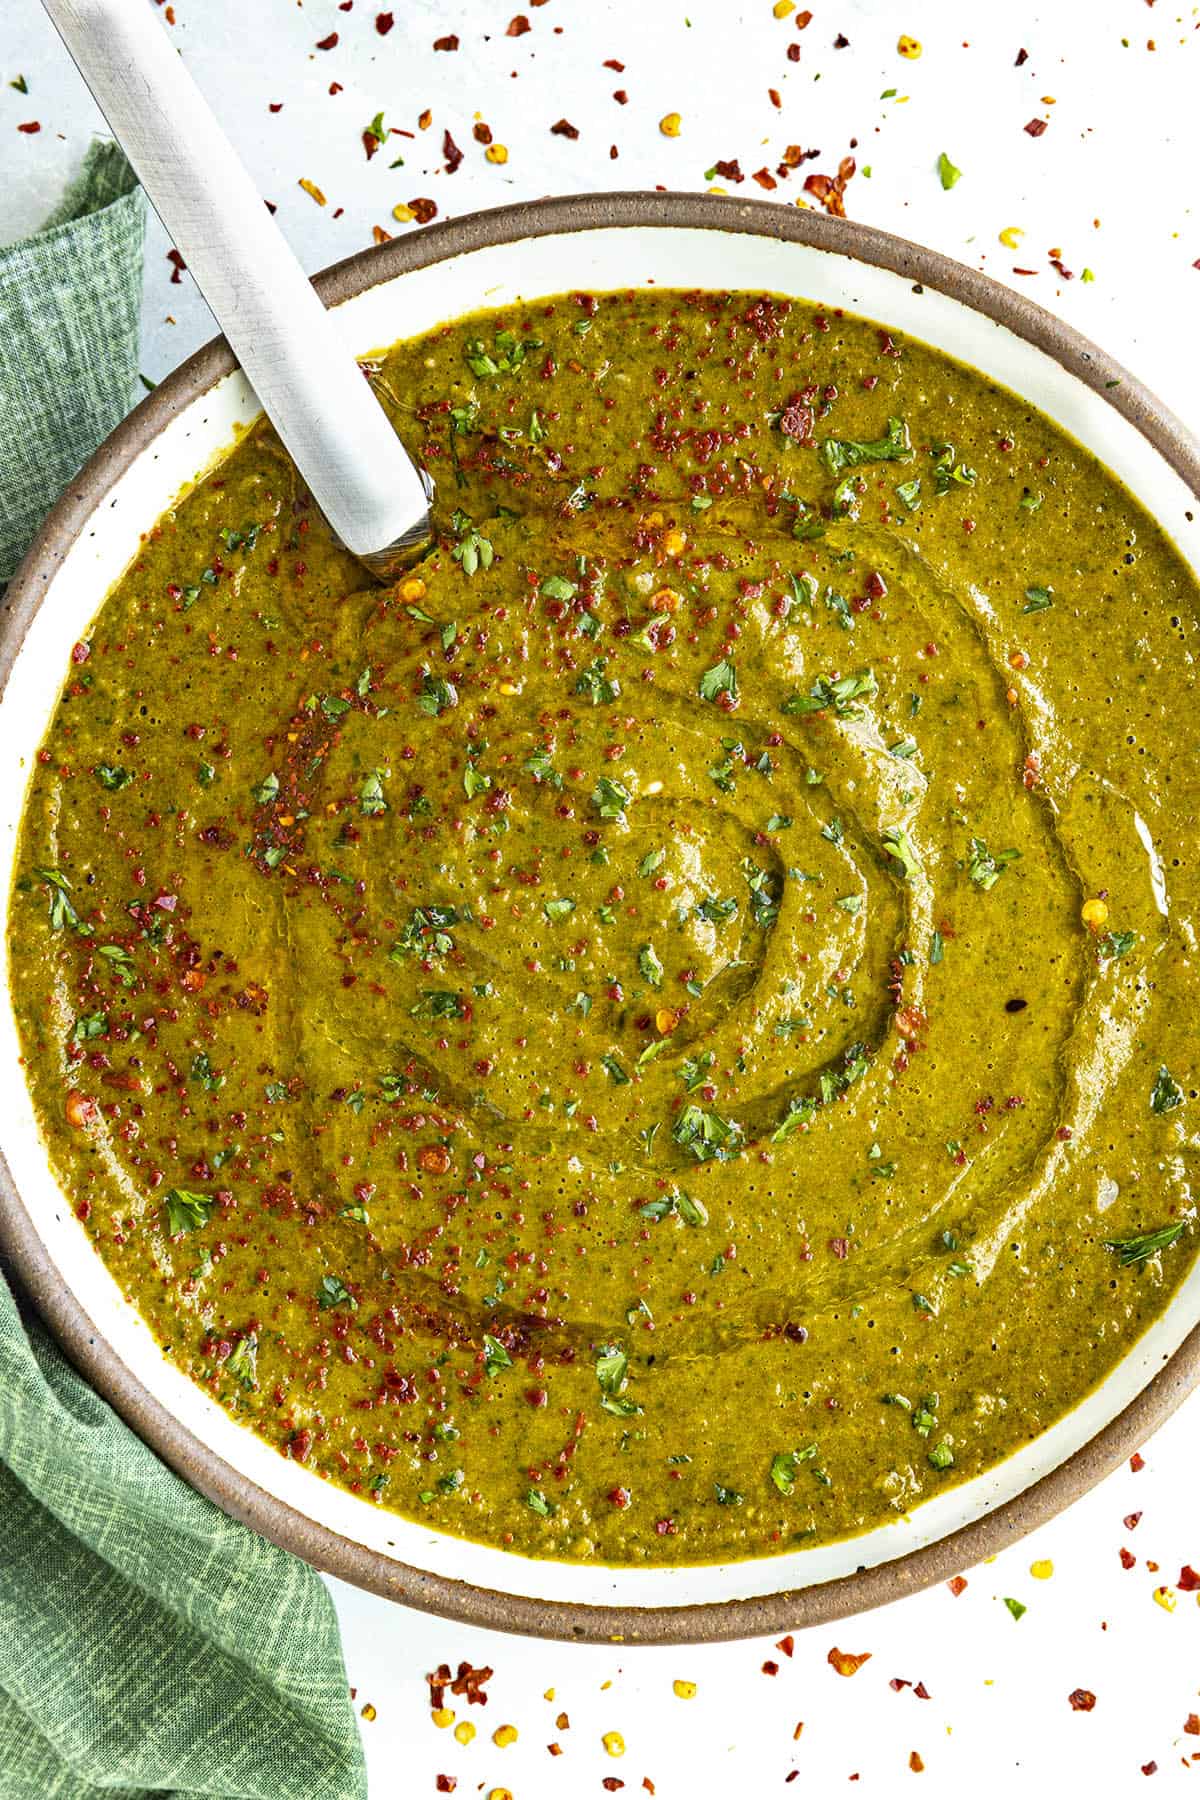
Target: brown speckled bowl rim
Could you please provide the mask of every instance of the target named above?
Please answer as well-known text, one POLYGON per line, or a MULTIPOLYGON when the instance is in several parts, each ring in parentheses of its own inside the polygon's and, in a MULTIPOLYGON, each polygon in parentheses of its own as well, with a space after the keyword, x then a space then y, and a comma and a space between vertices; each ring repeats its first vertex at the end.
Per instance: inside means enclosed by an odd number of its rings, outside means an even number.
MULTIPOLYGON (((472 1625, 562 1640, 663 1644, 713 1642, 825 1624, 925 1588, 989 1557, 1062 1510, 1137 1450, 1200 1381, 1200 1324, 1125 1409, 1066 1461, 1015 1497, 963 1527, 896 1559, 825 1582, 759 1597, 661 1607, 594 1605, 521 1596, 422 1571, 345 1538, 280 1501, 213 1454, 143 1387, 59 1277, 0 1153, 0 1249, 72 1361, 133 1428, 168 1464, 223 1510, 321 1570, 402 1603, 472 1625)), ((1200 446, 1156 397, 1082 335, 1029 300, 942 255, 873 228, 773 203, 703 195, 630 192, 561 197, 469 215, 356 255, 314 278, 323 300, 332 306, 407 272, 457 255, 535 237, 614 227, 694 228, 786 240, 887 270, 955 299, 1049 355, 1127 419, 1199 497, 1200 446)), ((174 418, 236 366, 224 339, 215 339, 195 354, 148 396, 84 466, 50 514, 9 588, 0 621, 0 695, 42 597, 73 541, 128 466, 174 418)))

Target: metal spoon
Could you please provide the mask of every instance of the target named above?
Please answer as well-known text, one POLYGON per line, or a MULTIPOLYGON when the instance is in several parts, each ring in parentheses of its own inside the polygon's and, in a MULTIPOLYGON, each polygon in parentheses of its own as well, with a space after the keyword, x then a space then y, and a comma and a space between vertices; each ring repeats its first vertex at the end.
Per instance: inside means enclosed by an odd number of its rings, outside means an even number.
POLYGON ((418 556, 430 541, 433 483, 406 452, 333 320, 319 299, 214 116, 144 0, 41 0, 203 294, 270 419, 334 532, 375 578, 387 582, 418 556))

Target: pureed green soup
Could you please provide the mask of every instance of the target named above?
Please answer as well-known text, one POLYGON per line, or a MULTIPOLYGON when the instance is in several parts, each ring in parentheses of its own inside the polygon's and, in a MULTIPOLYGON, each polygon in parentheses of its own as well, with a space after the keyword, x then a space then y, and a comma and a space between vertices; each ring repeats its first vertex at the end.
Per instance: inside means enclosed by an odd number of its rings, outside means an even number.
POLYGON ((663 292, 563 297, 454 323, 391 352, 377 380, 405 438, 438 480, 441 534, 435 553, 397 587, 377 590, 335 544, 274 436, 259 429, 152 530, 74 658, 30 787, 9 929, 26 1069, 55 1171, 107 1265, 178 1365, 289 1458, 409 1518, 532 1554, 636 1564, 759 1555, 862 1531, 999 1462, 1081 1400, 1161 1311, 1192 1260, 1197 766, 1194 580, 1160 530, 1096 461, 1025 403, 930 349, 862 321, 769 296, 663 292))

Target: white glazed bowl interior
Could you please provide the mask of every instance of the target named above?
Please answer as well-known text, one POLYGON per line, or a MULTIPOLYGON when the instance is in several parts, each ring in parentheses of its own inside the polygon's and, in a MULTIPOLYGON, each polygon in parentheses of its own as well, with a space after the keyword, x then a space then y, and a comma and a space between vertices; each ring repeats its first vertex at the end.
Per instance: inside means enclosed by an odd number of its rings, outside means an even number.
MULTIPOLYGON (((4 1083, 3 1143, 13 1178, 52 1264, 102 1336, 147 1390, 213 1454, 285 1505, 356 1544, 417 1569, 510 1594, 551 1601, 656 1608, 748 1599, 825 1582, 898 1558, 969 1524, 1055 1469, 1122 1411, 1170 1357, 1200 1316, 1200 1266, 1194 1268, 1173 1302, 1097 1391, 1038 1439, 986 1474, 939 1494, 906 1516, 852 1540, 734 1564, 671 1568, 614 1568, 536 1560, 457 1539, 334 1488, 255 1437, 165 1359, 137 1310, 124 1299, 51 1177, 19 1062, 5 947, 0 953, 0 1082, 4 1083)), ((858 312, 961 358, 1039 407, 1108 465, 1164 526, 1196 570, 1199 541, 1190 489, 1137 429, 1052 357, 963 303, 898 274, 805 244, 702 227, 623 226, 545 236, 478 248, 379 284, 336 308, 346 342, 361 355, 471 311, 569 291, 676 286, 768 290, 858 312)), ((141 534, 258 412, 253 393, 239 371, 189 404, 138 456, 99 503, 52 580, 19 652, 0 712, 0 874, 8 894, 26 780, 76 641, 84 637, 102 599, 135 554, 141 534)))

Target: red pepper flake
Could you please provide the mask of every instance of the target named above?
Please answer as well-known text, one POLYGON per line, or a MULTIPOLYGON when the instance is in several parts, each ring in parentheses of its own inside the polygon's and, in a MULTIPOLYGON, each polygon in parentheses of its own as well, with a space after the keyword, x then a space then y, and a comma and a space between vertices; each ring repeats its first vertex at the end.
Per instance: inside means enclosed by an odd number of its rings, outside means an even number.
POLYGON ((448 52, 454 52, 458 50, 460 41, 456 34, 449 34, 433 41, 433 51, 448 52))
POLYGON ((269 103, 268 109, 270 113, 275 114, 279 113, 283 107, 283 103, 269 103))
POLYGON ((850 41, 844 34, 839 32, 833 43, 834 49, 841 49, 849 47, 850 41))
POLYGON ((1180 1590, 1188 1592, 1195 1591, 1200 1588, 1200 1576, 1190 1564, 1185 1564, 1182 1568, 1176 1585, 1180 1590))
POLYGON ((32 135, 39 133, 42 129, 40 121, 28 121, 30 122, 20 123, 17 127, 18 131, 25 134, 32 135))
POLYGON ((725 161, 717 161, 714 166, 715 173, 723 179, 738 184, 742 183, 745 178, 740 168, 739 162, 736 158, 725 161))
POLYGON ((1186 1734, 1200 1736, 1200 1716, 1195 1713, 1190 1713, 1184 1723, 1183 1729, 1186 1734))
POLYGON ((811 10, 804 10, 796 15, 796 26, 797 30, 802 31, 807 28, 813 16, 811 10))
POLYGON ((762 1665, 762 1674, 773 1677, 778 1675, 779 1671, 779 1664, 772 1660, 766 1660, 762 1665))
POLYGON ((623 73, 625 69, 624 63, 616 59, 606 59, 603 66, 617 73, 623 73))
POLYGON ((1140 1472, 1145 1466, 1145 1460, 1139 1451, 1133 1454, 1129 1460, 1129 1464, 1131 1472, 1140 1472))
POLYGON ((1069 1694, 1069 1702, 1073 1711, 1089 1712, 1094 1709, 1096 1702, 1096 1695, 1092 1692, 1078 1687, 1069 1694))
POLYGON ((847 156, 840 160, 837 177, 816 173, 807 177, 803 189, 818 199, 831 216, 846 217, 844 199, 846 185, 857 171, 854 157, 847 156))
POLYGON ((1033 138, 1037 138, 1044 134, 1048 127, 1048 121, 1036 118, 1029 121, 1023 128, 1025 132, 1033 138))
POLYGON ((413 214, 415 221, 421 224, 428 223, 437 216, 437 205, 432 199, 425 197, 418 197, 408 200, 407 204, 413 214))
POLYGON ((793 1635, 789 1634, 777 1642, 776 1647, 780 1652, 789 1658, 793 1657, 794 1649, 794 1640, 793 1635))
POLYGON ((171 284, 179 284, 182 272, 186 271, 187 266, 181 254, 175 249, 171 248, 166 252, 167 259, 172 265, 171 284))
POLYGON ((853 1676, 871 1656, 869 1652, 860 1654, 844 1652, 835 1647, 828 1652, 827 1661, 839 1675, 846 1677, 853 1676))
POLYGON ((1014 66, 1021 67, 1028 59, 1028 51, 1024 48, 1019 48, 1016 58, 1014 66))
POLYGON ((1127 1570, 1133 1568, 1136 1564, 1136 1557, 1127 1548, 1123 1547, 1119 1550, 1119 1557, 1123 1568, 1127 1570))
POLYGON ((915 1773, 923 1772, 925 1766, 923 1760, 918 1752, 914 1750, 910 1753, 909 1762, 910 1770, 915 1773))
POLYGON ((1150 1776, 1157 1772, 1157 1762, 1152 1760, 1146 1764, 1141 1766, 1141 1771, 1144 1776, 1150 1776))
POLYGON ((784 436, 805 443, 812 438, 814 419, 813 409, 797 400, 790 400, 780 413, 778 421, 779 429, 784 436))
POLYGON ((443 143, 443 154, 446 159, 446 171, 451 174, 457 171, 463 160, 463 152, 456 144, 448 129, 444 132, 443 143))
POLYGON ((449 1794, 454 1792, 457 1786, 457 1778, 453 1776, 439 1773, 436 1777, 436 1792, 449 1794))
POLYGON ((394 15, 390 12, 381 12, 376 16, 375 25, 377 33, 382 36, 386 36, 392 29, 394 24, 394 15))
POLYGON ((317 42, 316 48, 323 51, 329 51, 336 47, 339 41, 339 36, 338 32, 334 31, 325 38, 317 42))
POLYGON ((753 174, 752 179, 763 188, 768 191, 774 191, 778 185, 776 180, 765 167, 753 174))
POLYGON ((768 96, 776 110, 782 110, 782 99, 777 89, 773 88, 768 88, 768 96))
POLYGON ((532 31, 531 23, 527 16, 519 14, 513 17, 506 28, 506 36, 515 38, 532 31))
POLYGON ((959 1575, 947 1581, 947 1586, 954 1597, 959 1597, 966 1589, 968 1585, 968 1579, 959 1575))
POLYGON ((577 140, 580 134, 578 129, 564 117, 550 127, 551 134, 561 136, 571 140, 577 140))

